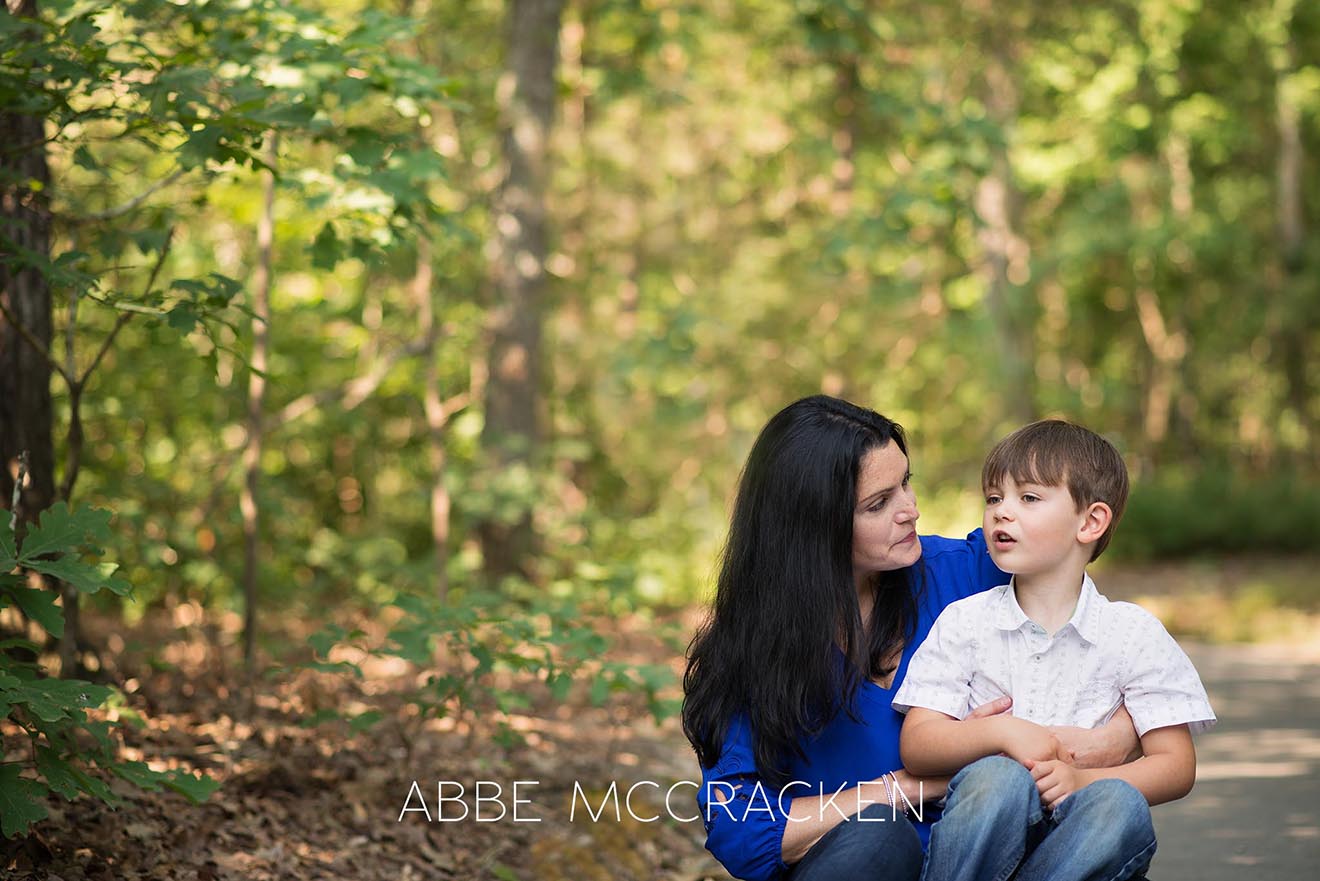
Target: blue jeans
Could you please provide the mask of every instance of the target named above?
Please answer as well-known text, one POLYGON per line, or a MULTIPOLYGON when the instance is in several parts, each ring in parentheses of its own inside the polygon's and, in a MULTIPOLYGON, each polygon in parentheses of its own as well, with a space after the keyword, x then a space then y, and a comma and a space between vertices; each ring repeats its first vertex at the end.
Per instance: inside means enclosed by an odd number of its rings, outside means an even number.
POLYGON ((916 881, 921 870, 923 855, 920 840, 914 826, 900 814, 895 818, 889 805, 875 803, 827 832, 787 874, 788 881, 862 881, 869 878, 878 881, 916 881))
POLYGON ((1000 756, 984 758, 962 769, 950 782, 943 817, 932 826, 930 845, 921 881, 1110 881, 1133 878, 1144 873, 1157 847, 1150 812, 1144 797, 1132 786, 1120 780, 1100 780, 1071 794, 1052 814, 1043 810, 1032 774, 1016 761, 1000 756))

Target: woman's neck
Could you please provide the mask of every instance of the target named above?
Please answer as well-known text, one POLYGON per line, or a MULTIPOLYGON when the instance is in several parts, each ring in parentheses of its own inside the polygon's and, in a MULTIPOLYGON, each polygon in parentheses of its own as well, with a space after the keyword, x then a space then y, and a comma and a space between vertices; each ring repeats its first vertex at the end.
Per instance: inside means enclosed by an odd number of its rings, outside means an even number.
POLYGON ((864 631, 866 631, 872 609, 874 605, 875 598, 874 577, 869 574, 858 578, 856 587, 860 617, 864 631))

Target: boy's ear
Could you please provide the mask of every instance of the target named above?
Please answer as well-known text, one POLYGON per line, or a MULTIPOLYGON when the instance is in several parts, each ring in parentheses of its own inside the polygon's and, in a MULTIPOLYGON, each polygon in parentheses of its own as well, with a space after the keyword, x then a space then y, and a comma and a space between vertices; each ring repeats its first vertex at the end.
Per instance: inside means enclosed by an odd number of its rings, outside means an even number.
POLYGON ((1086 508, 1083 514, 1084 518, 1077 535, 1078 541, 1083 544, 1090 544, 1096 542, 1103 536, 1113 520, 1112 510, 1105 502, 1094 502, 1086 508))

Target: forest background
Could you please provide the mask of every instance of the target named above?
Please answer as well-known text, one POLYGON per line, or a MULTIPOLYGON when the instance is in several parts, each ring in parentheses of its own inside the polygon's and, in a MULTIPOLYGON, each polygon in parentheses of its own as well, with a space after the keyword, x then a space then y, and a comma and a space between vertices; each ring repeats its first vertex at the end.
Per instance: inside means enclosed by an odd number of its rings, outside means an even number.
MULTIPOLYGON (((536 751, 570 765, 573 714, 607 720, 606 754, 639 725, 672 735, 682 649, 710 585, 740 464, 765 419, 798 396, 824 391, 875 407, 909 430, 925 530, 959 534, 979 523, 978 465, 996 438, 1029 419, 1058 414, 1101 430, 1125 452, 1136 489, 1112 556, 1221 593, 1163 609, 1175 631, 1231 640, 1307 631, 1319 602, 1312 555, 1320 540, 1320 279, 1314 211, 1320 200, 1320 6, 1292 0, 1102 0, 1073 8, 1035 2, 565 0, 344 2, 6 0, 0 32, 0 496, 16 517, 0 526, 0 712, 6 713, 0 791, 8 865, 38 872, 89 849, 105 865, 156 871, 184 859, 162 847, 81 844, 99 800, 179 821, 161 785, 233 815, 249 797, 263 804, 280 753, 402 757, 376 790, 422 775, 416 761, 481 761, 442 779, 515 767, 536 751)), ((506 855, 497 828, 488 847, 465 847, 441 832, 445 854, 408 871, 508 877, 567 856, 506 855)), ((270 855, 269 830, 251 832, 246 863, 188 851, 211 877, 348 860, 333 847, 270 855)), ((379 791, 344 806, 356 826, 379 791)), ((391 821, 407 786, 382 798, 391 821)))

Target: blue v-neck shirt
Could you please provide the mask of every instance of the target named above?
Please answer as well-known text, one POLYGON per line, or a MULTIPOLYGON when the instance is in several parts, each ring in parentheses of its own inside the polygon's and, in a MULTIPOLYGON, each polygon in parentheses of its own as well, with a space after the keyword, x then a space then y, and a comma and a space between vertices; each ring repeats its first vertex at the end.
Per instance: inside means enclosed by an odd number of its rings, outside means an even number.
MULTIPOLYGON (((891 708, 891 702, 906 673, 911 658, 945 605, 1006 582, 1008 578, 991 561, 980 529, 961 540, 932 536, 921 536, 923 553, 912 578, 918 592, 917 618, 914 638, 906 645, 891 688, 883 688, 865 679, 857 691, 853 718, 841 711, 818 736, 804 744, 805 760, 794 756, 790 768, 791 784, 782 791, 758 784, 751 734, 745 716, 733 720, 719 759, 712 768, 704 769, 698 801, 708 834, 706 846, 733 876, 751 881, 767 881, 778 877, 788 868, 781 858, 782 839, 793 797, 828 795, 901 768, 899 738, 904 716, 891 708), (708 803, 711 792, 717 795, 737 794, 725 805, 708 803)), ((938 809, 928 803, 922 820, 915 824, 924 848, 928 842, 930 825, 939 817, 938 809)), ((856 805, 835 802, 844 815, 855 813, 856 805)), ((867 787, 868 797, 883 796, 882 786, 867 787)))

